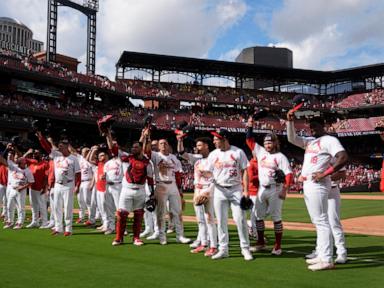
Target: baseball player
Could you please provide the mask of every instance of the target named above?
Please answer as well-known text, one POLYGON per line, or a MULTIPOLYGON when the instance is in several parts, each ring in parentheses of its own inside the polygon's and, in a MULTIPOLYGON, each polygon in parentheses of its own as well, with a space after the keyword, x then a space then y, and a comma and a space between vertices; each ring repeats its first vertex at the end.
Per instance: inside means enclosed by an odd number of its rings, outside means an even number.
MULTIPOLYGON (((34 181, 33 176, 27 165, 25 158, 22 157, 18 159, 12 155, 6 161, 4 157, 0 156, 0 163, 5 166, 7 166, 9 171, 8 180, 8 189, 7 213, 8 211, 7 220, 7 224, 3 228, 5 229, 13 227, 14 215, 14 209, 16 205, 17 213, 18 217, 17 218, 16 224, 12 229, 21 229, 23 225, 25 218, 25 202, 27 190, 31 185, 34 181)), ((12 146, 7 146, 10 148, 12 146)))
POLYGON ((255 208, 257 195, 259 187, 258 166, 257 158, 253 156, 249 162, 249 165, 247 169, 248 175, 248 186, 249 196, 252 201, 253 205, 252 210, 250 214, 250 220, 247 221, 248 228, 249 232, 249 236, 254 238, 257 239, 256 218, 256 213, 255 208))
MULTIPOLYGON (((159 240, 161 245, 167 245, 167 240, 165 230, 165 214, 167 201, 169 201, 169 210, 173 215, 176 232, 176 242, 186 244, 192 241, 188 238, 184 237, 184 231, 182 221, 182 202, 181 181, 181 177, 182 169, 181 164, 177 157, 169 152, 170 148, 167 139, 160 139, 158 143, 159 147, 159 152, 151 151, 150 153, 151 159, 154 165, 154 169, 156 181, 155 197, 157 201, 157 206, 156 210, 157 214, 157 224, 159 228, 159 240)), ((145 133, 149 134, 148 128, 145 133)))
MULTIPOLYGON (((8 173, 8 169, 6 165, 0 164, 0 205, 2 205, 2 212, 0 216, 4 221, 5 222, 7 222, 7 197, 7 193, 8 173)), ((1 155, 4 156, 4 154, 1 155)))
POLYGON ((54 211, 55 227, 51 235, 57 235, 63 232, 64 229, 63 224, 63 213, 64 215, 65 229, 64 236, 72 236, 73 206, 74 194, 78 191, 81 181, 81 172, 79 163, 76 157, 69 152, 69 140, 61 138, 57 148, 52 146, 44 137, 40 131, 36 133, 42 147, 50 156, 53 160, 54 166, 55 183, 54 188, 54 211))
MULTIPOLYGON (((381 174, 380 189, 381 192, 384 192, 384 160, 383 158, 382 165, 381 174)), ((384 141, 384 132, 381 132, 380 136, 382 141, 384 141)))
MULTIPOLYGON (((346 179, 346 168, 342 167, 338 172, 331 174, 331 188, 330 192, 328 196, 328 216, 333 238, 336 249, 337 256, 335 262, 337 264, 345 264, 347 261, 347 251, 345 243, 345 239, 343 229, 340 220, 340 204, 341 204, 339 183, 341 179, 346 179)), ((312 254, 306 255, 306 259, 312 259, 317 257, 317 247, 312 254)), ((333 161, 330 163, 334 165, 333 161)))
POLYGON ((47 175, 47 183, 45 189, 45 190, 47 194, 47 202, 49 203, 50 211, 50 216, 49 220, 46 225, 42 225, 41 224, 40 229, 51 229, 55 226, 54 213, 54 186, 55 182, 54 169, 54 163, 52 159, 48 159, 48 170, 46 171, 47 175))
POLYGON ((193 249, 190 253, 197 253, 205 251, 204 256, 211 257, 217 253, 217 230, 214 217, 213 198, 213 189, 214 187, 212 174, 207 172, 208 168, 209 143, 212 141, 208 138, 199 138, 195 140, 196 146, 197 154, 186 153, 184 150, 183 137, 177 135, 178 144, 177 149, 180 155, 194 166, 194 208, 198 224, 198 240, 201 244, 193 249), (208 199, 204 204, 196 205, 196 200, 201 196, 207 197, 208 199), (207 251, 208 241, 210 245, 207 251))
POLYGON ((255 204, 256 222, 256 227, 258 236, 258 240, 254 251, 266 250, 266 246, 264 240, 264 233, 265 227, 264 220, 268 210, 274 224, 275 240, 274 248, 271 253, 278 256, 282 254, 281 244, 283 231, 282 216, 282 206, 293 180, 293 174, 288 160, 285 155, 279 152, 279 143, 276 134, 267 134, 264 138, 264 148, 256 143, 252 134, 253 124, 253 118, 250 117, 247 124, 248 128, 246 141, 248 146, 257 159, 258 163, 259 183, 259 189, 255 204), (276 180, 276 173, 280 170, 284 172, 285 178, 280 181, 276 180))
POLYGON ((241 252, 246 261, 254 259, 249 249, 249 238, 247 229, 246 216, 245 211, 240 208, 240 200, 243 196, 248 197, 248 175, 247 171, 248 161, 244 151, 234 146, 230 145, 228 138, 229 134, 224 128, 216 132, 211 132, 214 137, 214 142, 216 149, 209 154, 208 159, 208 171, 212 172, 215 185, 214 188, 214 209, 218 224, 219 252, 212 256, 212 260, 229 257, 228 247, 229 243, 228 224, 228 209, 231 207, 233 218, 236 224, 240 242, 241 252))
POLYGON ((119 157, 123 163, 124 176, 123 181, 123 187, 120 196, 118 207, 116 214, 117 218, 116 227, 116 237, 112 244, 113 246, 120 245, 123 241, 124 232, 126 227, 127 218, 130 212, 134 212, 133 231, 133 245, 140 246, 144 244, 140 238, 141 224, 143 219, 145 200, 146 199, 145 184, 147 181, 151 192, 150 198, 154 198, 154 192, 153 169, 149 159, 143 155, 143 143, 138 142, 134 142, 132 146, 132 153, 129 155, 118 150, 117 144, 113 144, 110 132, 107 135, 108 145, 114 155, 119 155, 119 157))
POLYGON ((328 217, 328 198, 331 188, 331 179, 330 175, 340 170, 347 162, 348 156, 345 150, 337 138, 326 134, 324 127, 324 121, 319 118, 312 118, 309 125, 311 133, 313 137, 309 138, 301 137, 297 136, 294 125, 294 111, 290 110, 287 114, 287 127, 288 141, 297 146, 305 150, 302 172, 300 177, 303 182, 304 198, 312 223, 316 226, 317 238, 317 250, 318 254, 316 258, 307 260, 308 269, 314 271, 330 269, 334 268, 332 257, 333 246, 331 242, 331 229, 328 217), (331 166, 331 161, 334 156, 336 162, 331 166))
POLYGON ((49 168, 48 162, 43 160, 40 151, 36 149, 29 149, 24 155, 30 170, 34 178, 34 182, 31 186, 30 193, 30 203, 32 207, 32 220, 30 224, 25 227, 30 228, 36 227, 48 225, 47 216, 47 201, 45 193, 45 187, 47 183, 47 171, 49 168), (26 158, 31 155, 32 159, 26 158), (41 224, 40 221, 39 216, 41 219, 41 224))

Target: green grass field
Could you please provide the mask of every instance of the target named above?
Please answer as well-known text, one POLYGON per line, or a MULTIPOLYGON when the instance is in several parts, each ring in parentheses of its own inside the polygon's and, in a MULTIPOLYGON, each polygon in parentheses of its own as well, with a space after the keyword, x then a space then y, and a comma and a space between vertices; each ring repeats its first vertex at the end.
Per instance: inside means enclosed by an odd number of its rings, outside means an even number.
MULTIPOLYGON (((315 242, 315 232, 285 231, 283 239, 284 254, 280 257, 273 256, 266 252, 254 254, 256 260, 249 262, 244 261, 240 253, 236 230, 231 226, 230 258, 214 261, 201 255, 192 255, 188 245, 175 244, 175 234, 170 234, 168 246, 160 246, 157 241, 145 241, 146 245, 140 247, 132 246, 130 237, 125 239, 127 244, 117 247, 110 246, 114 236, 105 236, 95 230, 75 225, 73 237, 51 236, 49 231, 36 229, 4 230, 0 224, 0 288, 17 287, 106 287, 181 287, 185 288, 194 287, 256 287, 327 287, 370 288, 381 287, 384 270, 384 237, 378 237, 347 234, 346 238, 350 260, 346 265, 338 265, 335 270, 316 272, 309 271, 302 257, 313 249, 315 242)), ((383 211, 383 201, 367 200, 343 200, 343 216, 380 215, 383 211)), ((285 215, 287 220, 292 221, 288 216, 301 222, 308 217, 302 199, 288 199, 285 204, 285 215)), ((196 223, 185 223, 185 232, 187 237, 196 238, 196 223)), ((267 238, 273 243, 273 231, 267 230, 267 238)), ((190 203, 186 211, 192 210, 190 203)))

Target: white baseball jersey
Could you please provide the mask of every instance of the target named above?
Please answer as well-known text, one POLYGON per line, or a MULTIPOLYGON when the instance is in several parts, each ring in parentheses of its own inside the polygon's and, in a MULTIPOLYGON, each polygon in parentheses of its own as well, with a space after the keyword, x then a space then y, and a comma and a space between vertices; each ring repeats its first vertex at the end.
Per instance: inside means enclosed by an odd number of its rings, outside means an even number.
POLYGON ((226 187, 238 186, 242 184, 242 175, 241 171, 246 169, 249 163, 245 154, 244 151, 237 147, 231 145, 229 150, 225 151, 219 150, 221 149, 216 149, 210 153, 207 162, 209 171, 213 172, 213 177, 216 183, 221 186, 226 187))
POLYGON ((181 163, 177 158, 175 155, 171 154, 165 155, 160 152, 156 152, 152 151, 151 154, 151 159, 154 165, 154 169, 156 180, 157 181, 170 181, 175 182, 175 173, 178 172, 183 172, 181 163))
POLYGON ((260 186, 261 185, 265 187, 276 183, 274 178, 276 170, 281 169, 286 175, 292 173, 292 171, 288 160, 285 155, 280 152, 271 154, 265 150, 265 148, 256 143, 253 152, 256 156, 258 161, 258 173, 260 186))
POLYGON ((9 187, 16 188, 22 185, 24 185, 28 183, 34 183, 34 178, 29 168, 22 169, 16 165, 13 161, 9 160, 8 161, 8 168, 9 174, 8 183, 9 187))
POLYGON ((62 153, 56 150, 52 150, 50 156, 53 160, 54 162, 54 166, 55 182, 65 184, 71 182, 75 180, 75 174, 81 172, 79 163, 76 156, 72 155, 72 154, 66 157, 64 157, 62 153))
POLYGON ((105 163, 104 167, 104 171, 106 175, 106 181, 108 182, 121 183, 121 182, 123 178, 123 170, 122 163, 120 159, 121 158, 113 158, 111 159, 105 163))
POLYGON ((207 158, 203 158, 201 154, 195 154, 187 153, 188 159, 188 160, 194 167, 194 185, 201 185, 205 186, 209 185, 214 182, 213 181, 213 175, 211 171, 209 171, 208 156, 207 158))
POLYGON ((302 176, 307 176, 311 175, 316 172, 323 172, 329 168, 332 159, 337 153, 345 150, 337 138, 329 135, 324 135, 324 136, 306 141, 304 140, 305 144, 305 148, 304 161, 302 171, 302 176))
POLYGON ((78 154, 78 159, 81 171, 81 181, 89 181, 92 179, 93 175, 93 171, 92 164, 87 161, 83 156, 79 155, 78 154))

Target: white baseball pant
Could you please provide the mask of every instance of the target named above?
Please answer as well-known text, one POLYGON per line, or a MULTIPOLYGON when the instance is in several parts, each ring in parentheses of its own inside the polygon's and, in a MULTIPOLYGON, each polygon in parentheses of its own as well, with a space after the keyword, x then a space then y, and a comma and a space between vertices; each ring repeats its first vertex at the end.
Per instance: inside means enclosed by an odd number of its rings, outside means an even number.
POLYGON ((1 185, 0 183, 0 205, 2 205, 2 209, 1 216, 7 217, 7 186, 1 185))
POLYGON ((63 184, 55 183, 54 194, 54 210, 55 230, 60 233, 63 232, 63 215, 64 213, 65 232, 72 232, 73 211, 74 197, 74 182, 71 182, 64 185, 63 184))
POLYGON ((82 181, 79 188, 79 192, 77 194, 77 199, 79 206, 79 219, 82 220, 85 218, 87 208, 90 206, 91 199, 92 193, 90 186, 91 181, 82 181))
POLYGON ((242 196, 242 187, 230 187, 229 189, 215 185, 214 192, 214 208, 217 220, 218 226, 217 225, 218 231, 219 251, 228 251, 229 240, 228 227, 228 211, 229 207, 231 207, 233 219, 236 224, 241 248, 249 248, 249 239, 247 226, 246 219, 246 215, 245 211, 240 208, 240 200, 242 196))
POLYGON ((268 188, 261 185, 259 187, 258 195, 256 196, 255 207, 255 212, 256 220, 264 220, 267 214, 269 214, 274 222, 282 221, 282 210, 283 200, 278 197, 282 189, 281 185, 277 186, 278 185, 271 185, 268 188))
POLYGON ((109 192, 113 199, 114 213, 117 209, 117 208, 119 205, 120 196, 122 188, 122 184, 120 183, 114 183, 113 185, 107 184, 107 192, 109 192))
POLYGON ((181 198, 175 182, 171 183, 172 184, 158 183, 156 186, 155 192, 155 196, 157 200, 157 206, 156 210, 157 216, 157 223, 159 230, 159 235, 166 237, 165 236, 165 216, 167 208, 167 201, 169 201, 169 212, 173 215, 173 219, 175 224, 176 237, 182 237, 184 233, 181 219, 182 215, 181 198))
POLYGON ((144 208, 146 195, 144 186, 140 185, 137 189, 132 188, 124 187, 121 192, 118 207, 118 209, 122 209, 129 212, 132 212, 139 209, 143 209, 144 208))
POLYGON ((23 224, 25 219, 25 204, 27 188, 21 191, 20 192, 15 189, 11 188, 9 188, 8 193, 7 211, 8 213, 7 218, 8 222, 13 223, 14 221, 14 211, 16 206, 18 218, 17 219, 16 224, 23 224))
POLYGON ((331 229, 328 217, 328 195, 330 191, 331 185, 329 176, 318 183, 308 180, 303 183, 304 194, 304 198, 307 208, 309 214, 312 222, 315 225, 317 234, 317 248, 318 256, 321 261, 331 263, 332 261, 333 250, 331 229))
MULTIPOLYGON (((157 220, 156 211, 150 212, 145 209, 144 216, 145 231, 149 231, 151 233, 155 232, 158 233, 159 231, 157 224, 157 220)), ((145 201, 149 200, 150 192, 148 185, 147 183, 145 186, 146 196, 146 197, 145 201)))
POLYGON ((115 215, 114 213, 116 212, 112 195, 108 192, 109 191, 103 192, 97 191, 97 205, 99 209, 101 216, 104 228, 104 229, 115 230, 115 215))
POLYGON ((41 224, 46 224, 47 220, 47 208, 45 195, 41 191, 30 189, 30 195, 29 193, 30 202, 32 210, 32 219, 31 223, 38 224, 40 224, 39 223, 41 219, 41 224))

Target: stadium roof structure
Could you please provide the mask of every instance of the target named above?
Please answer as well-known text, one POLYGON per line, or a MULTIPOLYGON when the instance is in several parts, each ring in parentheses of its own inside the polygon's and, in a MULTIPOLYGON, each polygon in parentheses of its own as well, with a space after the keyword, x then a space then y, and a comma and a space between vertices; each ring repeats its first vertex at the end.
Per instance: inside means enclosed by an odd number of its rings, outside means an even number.
POLYGON ((116 64, 116 78, 124 78, 124 73, 127 68, 131 69, 145 69, 155 71, 166 71, 190 73, 200 75, 204 78, 205 75, 210 75, 232 77, 239 79, 246 79, 251 78, 263 80, 272 80, 276 83, 283 83, 292 82, 312 84, 326 84, 347 81, 361 81, 365 79, 384 76, 384 63, 332 71, 322 71, 302 69, 285 68, 243 63, 183 57, 125 51, 124 51, 116 64))

